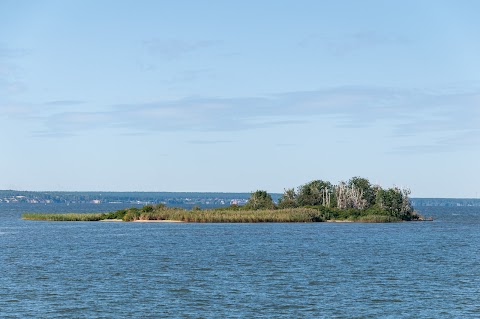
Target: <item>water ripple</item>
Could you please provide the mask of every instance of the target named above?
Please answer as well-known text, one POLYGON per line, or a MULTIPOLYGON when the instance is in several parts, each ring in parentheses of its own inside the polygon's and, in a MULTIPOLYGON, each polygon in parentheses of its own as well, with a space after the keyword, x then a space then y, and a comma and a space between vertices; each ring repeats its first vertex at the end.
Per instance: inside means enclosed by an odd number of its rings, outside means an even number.
POLYGON ((0 227, 0 313, 2 318, 293 318, 478 318, 480 313, 480 241, 478 215, 473 215, 469 225, 462 216, 445 215, 447 220, 428 223, 372 224, 185 224, 83 223, 22 222, 15 214, 0 227))

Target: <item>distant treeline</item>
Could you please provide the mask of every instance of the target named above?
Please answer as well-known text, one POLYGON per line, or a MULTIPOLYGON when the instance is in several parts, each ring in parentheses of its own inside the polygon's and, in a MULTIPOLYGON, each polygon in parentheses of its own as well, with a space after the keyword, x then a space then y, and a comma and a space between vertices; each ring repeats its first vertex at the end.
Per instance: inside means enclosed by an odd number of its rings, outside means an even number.
MULTIPOLYGON (((48 191, 44 192, 9 190, 0 190, 0 203, 93 203, 158 204, 162 203, 168 206, 181 206, 186 207, 190 206, 211 207, 224 207, 232 204, 245 205, 252 193, 192 192, 66 192, 48 191)), ((480 199, 452 198, 411 198, 410 201, 414 207, 433 206, 444 206, 448 207, 463 206, 473 206, 480 207, 480 199)), ((282 198, 282 194, 274 193, 269 193, 276 204, 282 198)), ((286 195, 291 197, 293 194, 291 188, 286 195)))
POLYGON ((412 198, 411 201, 415 207, 434 206, 452 207, 465 206, 480 207, 480 198, 469 198, 471 199, 465 198, 412 198))
MULTIPOLYGON (((0 190, 0 203, 93 203, 123 203, 130 204, 134 203, 149 204, 165 204, 169 206, 188 206, 215 207, 227 206, 232 204, 236 204, 240 205, 245 204, 251 193, 191 192, 58 192, 54 191, 40 192, 28 191, 6 190, 0 190)), ((278 198, 281 194, 276 194, 274 198, 278 198)))

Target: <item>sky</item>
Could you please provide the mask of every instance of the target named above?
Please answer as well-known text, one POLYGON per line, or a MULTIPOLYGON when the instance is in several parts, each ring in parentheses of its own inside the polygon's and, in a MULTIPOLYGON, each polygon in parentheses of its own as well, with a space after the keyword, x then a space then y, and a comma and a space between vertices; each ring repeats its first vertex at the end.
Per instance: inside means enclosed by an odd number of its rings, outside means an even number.
POLYGON ((317 179, 338 183, 359 175, 383 187, 409 187, 413 197, 480 197, 480 1, 418 1, 249 1, 95 1, 91 0, 47 1, 1 0, 0 8, 0 189, 44 191, 159 191, 250 192, 259 189, 279 193, 317 179))

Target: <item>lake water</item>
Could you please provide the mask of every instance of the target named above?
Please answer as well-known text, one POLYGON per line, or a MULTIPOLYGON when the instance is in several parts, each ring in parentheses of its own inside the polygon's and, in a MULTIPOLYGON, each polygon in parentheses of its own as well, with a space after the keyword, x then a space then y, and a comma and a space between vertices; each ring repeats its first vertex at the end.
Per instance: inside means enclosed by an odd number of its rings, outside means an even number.
POLYGON ((121 208, 117 205, 0 204, 0 318, 480 318, 480 207, 424 207, 421 212, 436 219, 432 222, 381 224, 340 223, 284 224, 226 224, 55 222, 24 221, 20 219, 21 212, 50 211, 109 211, 121 208))

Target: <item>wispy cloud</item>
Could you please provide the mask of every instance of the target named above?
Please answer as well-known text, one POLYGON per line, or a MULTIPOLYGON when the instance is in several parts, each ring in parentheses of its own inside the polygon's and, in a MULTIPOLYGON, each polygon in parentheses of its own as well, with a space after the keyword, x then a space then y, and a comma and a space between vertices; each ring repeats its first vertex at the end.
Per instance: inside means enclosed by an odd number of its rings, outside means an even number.
MULTIPOLYGON (((318 117, 330 120, 338 129, 372 127, 378 125, 389 126, 392 138, 414 139, 418 136, 428 137, 428 146, 409 142, 411 146, 432 150, 454 144, 466 146, 476 142, 480 136, 480 111, 478 107, 480 100, 480 91, 468 92, 433 92, 426 90, 412 90, 376 87, 339 87, 330 89, 276 94, 261 97, 239 98, 187 98, 174 101, 160 101, 152 103, 126 104, 112 106, 100 112, 65 111, 64 107, 54 114, 47 116, 45 121, 46 133, 78 134, 85 130, 106 129, 118 131, 118 134, 133 134, 153 132, 190 131, 206 132, 235 131, 285 126, 300 125, 314 121, 318 117), (459 143, 463 139, 467 142, 459 143)), ((193 140, 197 144, 203 141, 193 140)), ((403 148, 398 148, 399 153, 403 148)))
POLYGON ((46 124, 50 132, 65 133, 74 133, 87 130, 102 128, 112 128, 115 124, 115 118, 114 113, 110 112, 65 112, 63 113, 55 114, 47 118, 46 124))
POLYGON ((0 103, 0 116, 4 116, 4 117, 21 119, 38 118, 39 113, 35 111, 37 107, 31 104, 25 103, 0 103))
POLYGON ((87 103, 85 101, 77 100, 56 100, 52 101, 49 101, 44 103, 44 105, 51 106, 60 106, 58 107, 65 106, 74 106, 87 103))
POLYGON ((17 94, 22 93, 27 91, 27 86, 24 82, 20 81, 13 80, 13 81, 6 79, 1 79, 0 77, 0 92, 2 92, 9 95, 12 94, 17 94))
POLYGON ((417 155, 420 153, 439 153, 452 152, 460 150, 467 150, 469 149, 475 151, 480 147, 480 130, 476 129, 465 129, 461 130, 457 129, 457 130, 451 130, 437 136, 429 140, 428 143, 422 142, 418 143, 418 142, 407 145, 402 145, 393 147, 390 153, 395 154, 412 154, 417 155))
MULTIPOLYGON (((57 100, 53 101, 49 101, 41 103, 11 102, 0 102, 0 116, 4 116, 19 119, 33 119, 39 121, 49 122, 59 113, 64 112, 68 112, 72 114, 78 111, 82 105, 86 103, 86 101, 76 100, 57 100)), ((69 130, 60 130, 64 132, 69 130)), ((49 131, 57 131, 53 129, 49 131)))
POLYGON ((405 44, 409 42, 407 39, 401 36, 389 34, 385 34, 377 31, 359 31, 357 32, 339 35, 313 34, 306 36, 298 42, 299 47, 307 48, 318 47, 335 56, 343 56, 348 55, 357 51, 371 48, 384 46, 405 44))
POLYGON ((219 41, 209 40, 203 40, 189 41, 177 39, 160 39, 157 38, 149 40, 143 42, 144 46, 151 55, 160 57, 168 60, 180 58, 184 56, 192 53, 196 51, 200 51, 211 47, 220 45, 223 42, 219 41))
POLYGON ((8 77, 13 76, 19 73, 20 72, 20 68, 17 66, 11 63, 4 63, 0 62, 0 77, 8 77))
POLYGON ((298 145, 299 144, 291 143, 276 143, 278 144, 274 144, 278 147, 285 147, 285 148, 289 147, 293 147, 298 145))
POLYGON ((23 81, 21 77, 22 68, 16 64, 14 60, 17 58, 20 58, 30 53, 24 49, 13 49, 0 44, 0 94, 2 93, 5 95, 16 94, 25 92, 27 89, 27 85, 23 81))
POLYGON ((190 144, 203 145, 221 144, 228 144, 233 142, 229 140, 191 140, 187 142, 190 144))
POLYGON ((31 51, 23 48, 12 48, 0 43, 0 58, 18 58, 23 57, 31 53, 31 51))
POLYGON ((51 132, 39 131, 35 131, 31 133, 33 137, 44 138, 58 139, 59 138, 68 138, 76 136, 74 135, 76 134, 61 132, 51 132))
POLYGON ((181 84, 189 82, 197 81, 201 78, 205 78, 212 77, 213 73, 212 70, 208 69, 199 69, 195 70, 188 70, 181 72, 179 72, 171 78, 164 83, 172 85, 178 84, 181 84))

